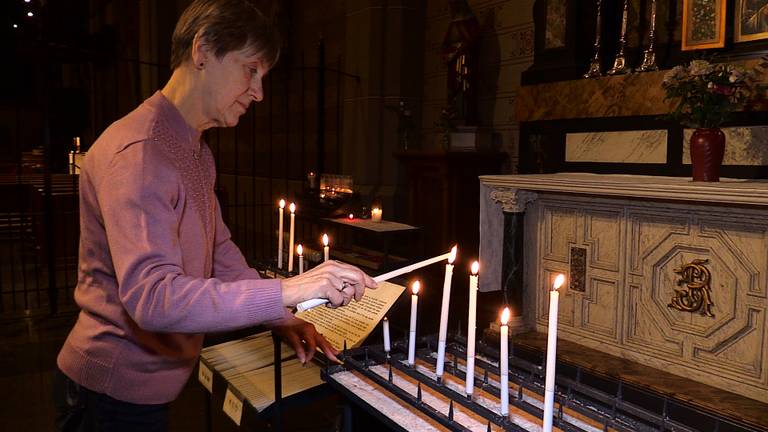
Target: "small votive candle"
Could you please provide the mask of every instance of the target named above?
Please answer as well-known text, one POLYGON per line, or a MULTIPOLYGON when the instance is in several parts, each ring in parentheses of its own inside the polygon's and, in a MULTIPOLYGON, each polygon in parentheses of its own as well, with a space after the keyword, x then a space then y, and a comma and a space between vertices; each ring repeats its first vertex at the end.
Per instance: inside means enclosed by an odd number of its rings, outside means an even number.
POLYGON ((381 222, 382 220, 382 209, 377 207, 376 207, 372 209, 371 214, 371 220, 374 222, 381 222))

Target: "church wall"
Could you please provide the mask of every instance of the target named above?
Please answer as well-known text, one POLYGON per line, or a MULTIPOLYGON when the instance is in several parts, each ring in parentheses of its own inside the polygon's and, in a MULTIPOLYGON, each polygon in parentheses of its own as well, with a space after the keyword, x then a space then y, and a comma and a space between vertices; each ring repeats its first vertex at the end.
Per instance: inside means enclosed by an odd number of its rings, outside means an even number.
MULTIPOLYGON (((481 34, 478 49, 479 56, 477 81, 478 85, 478 115, 480 125, 491 127, 494 132, 493 143, 495 147, 509 154, 509 164, 504 171, 517 172, 519 125, 514 116, 514 104, 520 84, 520 76, 533 62, 533 0, 495 1, 475 0, 468 2, 480 24, 481 34)), ((450 19, 447 1, 437 0, 427 0, 425 23, 424 80, 423 100, 421 106, 421 137, 423 149, 441 149, 443 144, 442 131, 437 125, 440 113, 446 103, 446 86, 447 70, 440 57, 440 47, 450 19)))

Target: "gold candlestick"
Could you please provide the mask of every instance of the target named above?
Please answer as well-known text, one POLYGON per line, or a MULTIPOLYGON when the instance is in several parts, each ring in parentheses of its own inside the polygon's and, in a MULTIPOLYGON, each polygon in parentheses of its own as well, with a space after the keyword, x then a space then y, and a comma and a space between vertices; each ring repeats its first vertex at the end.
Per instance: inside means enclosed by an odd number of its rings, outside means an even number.
POLYGON ((614 75, 630 73, 632 70, 627 64, 625 56, 625 51, 628 22, 629 0, 624 0, 623 6, 621 34, 619 42, 619 48, 615 58, 613 67, 606 73, 609 75, 614 75))
POLYGON ((656 0, 651 0, 651 9, 649 37, 649 46, 644 52, 643 62, 636 70, 640 72, 655 71, 659 69, 656 63, 655 50, 655 26, 657 10, 656 7, 656 0))
POLYGON ((601 67, 601 58, 600 54, 601 40, 601 24, 602 16, 601 18, 602 0, 597 0, 596 3, 597 12, 596 19, 596 27, 594 47, 594 55, 590 63, 589 70, 582 76, 585 78, 593 78, 602 76, 601 67))

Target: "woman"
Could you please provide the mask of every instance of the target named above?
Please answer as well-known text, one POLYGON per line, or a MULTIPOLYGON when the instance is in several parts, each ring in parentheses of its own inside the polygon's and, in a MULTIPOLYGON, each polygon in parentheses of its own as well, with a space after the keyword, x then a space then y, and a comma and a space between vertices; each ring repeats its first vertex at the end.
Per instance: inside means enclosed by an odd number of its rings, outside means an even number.
POLYGON ((261 280, 232 242, 213 191, 215 175, 212 154, 201 138, 201 132, 211 127, 234 127, 251 102, 263 100, 261 80, 278 58, 278 42, 268 21, 245 0, 195 0, 183 13, 175 29, 172 42, 172 76, 166 85, 130 114, 111 125, 92 146, 82 166, 80 181, 81 230, 78 285, 74 297, 82 310, 58 357, 59 372, 55 391, 59 413, 57 424, 61 430, 166 430, 168 403, 177 397, 196 363, 205 332, 225 331, 260 324, 267 324, 293 346, 300 360, 306 363, 319 346, 332 361, 337 353, 312 325, 295 318, 285 309, 311 298, 328 298, 334 308, 361 298, 365 287, 375 288, 375 282, 356 267, 330 261, 300 276, 281 280, 261 280))

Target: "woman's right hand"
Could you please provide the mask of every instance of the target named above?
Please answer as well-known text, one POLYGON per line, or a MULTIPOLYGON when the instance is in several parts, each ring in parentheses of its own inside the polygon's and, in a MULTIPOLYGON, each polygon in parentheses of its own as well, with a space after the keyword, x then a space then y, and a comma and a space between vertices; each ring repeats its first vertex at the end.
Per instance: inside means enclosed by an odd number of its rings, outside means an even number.
POLYGON ((374 280, 357 267, 336 261, 328 261, 302 274, 282 280, 282 286, 283 302, 286 307, 294 307, 299 303, 310 299, 321 298, 328 299, 330 307, 346 306, 353 298, 358 302, 363 296, 366 288, 376 289, 377 284, 374 280))

